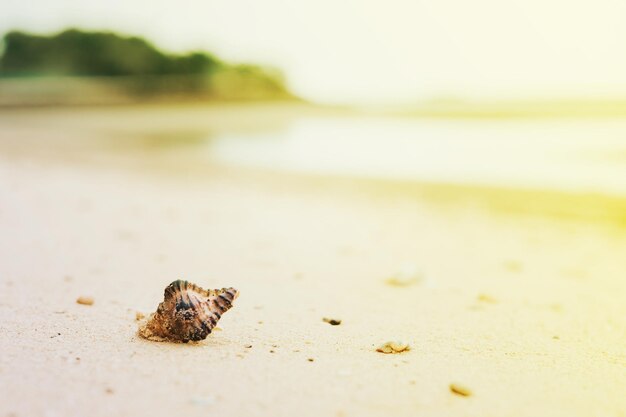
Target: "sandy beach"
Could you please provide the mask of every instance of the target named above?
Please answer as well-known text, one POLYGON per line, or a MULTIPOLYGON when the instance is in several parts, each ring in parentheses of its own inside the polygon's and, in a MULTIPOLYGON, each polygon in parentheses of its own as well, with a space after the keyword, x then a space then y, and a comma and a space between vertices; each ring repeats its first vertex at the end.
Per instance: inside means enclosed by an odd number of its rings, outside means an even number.
POLYGON ((626 416, 626 302, 626 234, 623 199, 475 189, 441 185, 411 184, 291 174, 216 164, 198 164, 192 147, 169 147, 170 139, 193 141, 207 132, 270 128, 303 114, 326 115, 326 110, 274 106, 268 110, 194 106, 183 109, 113 109, 3 110, 0 120, 0 416, 282 416, 626 416), (207 288, 236 287, 241 294, 206 341, 193 344, 153 343, 137 336, 136 312, 151 313, 162 299, 165 286, 180 277, 207 288), (375 348, 391 339, 408 343, 412 350, 398 354, 380 354, 375 348), (472 390, 468 398, 451 392, 450 383, 458 383, 472 390), (397 275, 411 276, 407 286, 390 285, 388 280, 397 275), (79 296, 93 297, 94 305, 77 304, 79 296), (324 317, 343 320, 335 327, 323 321, 324 317))

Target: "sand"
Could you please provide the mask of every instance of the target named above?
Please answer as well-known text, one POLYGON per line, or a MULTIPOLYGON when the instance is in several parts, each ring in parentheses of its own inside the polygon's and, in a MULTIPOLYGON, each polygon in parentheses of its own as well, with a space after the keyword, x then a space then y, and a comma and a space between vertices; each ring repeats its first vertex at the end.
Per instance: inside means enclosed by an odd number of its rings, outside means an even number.
POLYGON ((88 145, 72 153, 56 145, 74 140, 51 127, 59 118, 25 110, 0 117, 0 306, 0 416, 164 416, 168 415, 273 416, 626 416, 626 354, 626 231, 618 223, 497 209, 477 198, 430 198, 424 188, 336 178, 314 178, 220 166, 195 167, 179 155, 94 152, 88 145), (162 299, 164 286, 181 277, 206 287, 237 287, 241 295, 219 323, 221 329, 198 344, 154 343, 137 336, 136 313, 151 313, 162 299), (411 346, 400 355, 375 352, 382 343, 399 340, 411 346), (408 285, 388 285, 389 278, 408 271, 418 277, 408 285), (454 383, 472 392, 465 398, 450 391, 454 383), (60 140, 44 147, 46 131, 60 140), (78 297, 93 297, 93 305, 77 304, 78 297), (324 316, 342 321, 340 325, 325 323, 324 316), (28 138, 28 147, 15 138, 28 138))

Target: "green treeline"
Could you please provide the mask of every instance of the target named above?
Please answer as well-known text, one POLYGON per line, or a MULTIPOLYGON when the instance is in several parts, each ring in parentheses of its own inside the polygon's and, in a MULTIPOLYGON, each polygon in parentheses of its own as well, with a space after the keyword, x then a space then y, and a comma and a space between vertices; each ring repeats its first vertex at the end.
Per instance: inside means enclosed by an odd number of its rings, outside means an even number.
POLYGON ((52 36, 39 36, 17 31, 8 32, 4 37, 4 52, 0 60, 0 73, 4 76, 31 75, 119 76, 134 75, 209 74, 225 65, 209 54, 198 52, 185 55, 173 55, 165 54, 143 39, 136 37, 123 37, 113 33, 103 32, 87 32, 71 29, 52 36))
POLYGON ((0 60, 0 79, 35 77, 108 77, 112 79, 124 79, 130 93, 163 92, 168 93, 187 92, 231 98, 264 97, 290 97, 281 74, 274 70, 248 64, 238 65, 229 64, 208 53, 202 51, 183 54, 169 54, 163 52, 142 38, 122 36, 111 32, 91 32, 69 29, 50 36, 35 35, 19 31, 8 32, 3 38, 0 60))

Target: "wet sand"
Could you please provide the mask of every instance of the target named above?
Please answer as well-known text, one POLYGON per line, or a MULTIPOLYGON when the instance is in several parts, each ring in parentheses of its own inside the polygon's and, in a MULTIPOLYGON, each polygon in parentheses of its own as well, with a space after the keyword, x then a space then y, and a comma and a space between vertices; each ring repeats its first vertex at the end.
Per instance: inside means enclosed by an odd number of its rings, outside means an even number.
MULTIPOLYGON (((626 302, 626 233, 619 201, 605 206, 588 196, 552 197, 549 204, 538 201, 527 210, 507 210, 513 198, 526 201, 523 193, 478 193, 446 186, 423 186, 330 178, 313 178, 219 166, 195 167, 187 152, 95 152, 86 141, 75 147, 74 139, 100 118, 79 117, 73 130, 55 114, 46 122, 4 114, 0 118, 2 123, 0 163, 0 360, 1 416, 219 415, 328 416, 426 415, 431 416, 621 416, 626 415, 626 302), (208 340, 195 344, 154 343, 137 337, 136 312, 151 313, 162 299, 164 286, 181 277, 206 287, 235 286, 242 293, 208 340), (380 343, 398 339, 410 344, 412 350, 395 355, 375 352, 380 343), (399 270, 414 270, 415 284, 395 287, 385 282, 399 270), (470 388, 472 395, 465 398, 449 391, 451 382, 470 388), (573 210, 568 198, 601 210, 573 210), (93 306, 76 303, 79 296, 94 297, 93 306), (325 323, 324 316, 343 320, 338 326, 325 323), (50 136, 58 139, 51 147, 41 144, 50 136)), ((219 120, 249 120, 222 114, 219 120)), ((125 130, 135 129, 136 124, 120 123, 125 130)), ((162 118, 153 122, 166 130, 162 118)))

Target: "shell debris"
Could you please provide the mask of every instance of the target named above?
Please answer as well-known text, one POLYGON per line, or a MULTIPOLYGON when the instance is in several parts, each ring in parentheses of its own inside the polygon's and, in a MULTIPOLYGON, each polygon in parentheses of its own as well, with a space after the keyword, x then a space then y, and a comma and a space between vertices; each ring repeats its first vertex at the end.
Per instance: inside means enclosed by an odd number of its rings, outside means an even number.
POLYGON ((395 342, 387 342, 382 345, 375 350, 378 352, 388 354, 395 354, 405 352, 410 350, 410 346, 406 343, 400 342, 395 342))
POLYGON ((215 328, 221 316, 233 306, 233 301, 239 296, 239 291, 233 288, 226 288, 211 290, 206 290, 190 282, 182 280, 176 280, 166 287, 164 294, 164 300, 159 305, 156 312, 150 315, 147 321, 141 324, 139 330, 139 335, 147 339, 155 341, 171 341, 187 343, 187 342, 204 340, 215 328))
POLYGON ((464 385, 456 383, 451 383, 449 386, 450 391, 455 394, 466 397, 472 395, 472 391, 464 385))

